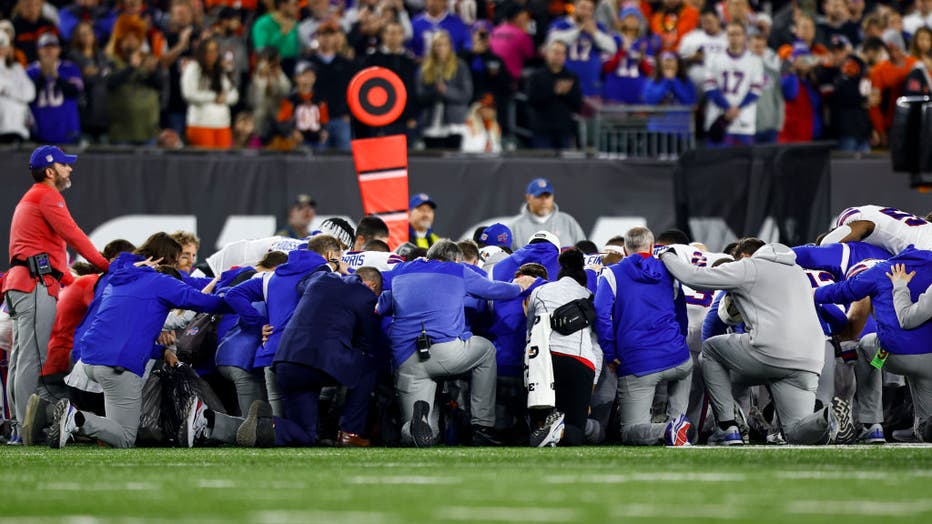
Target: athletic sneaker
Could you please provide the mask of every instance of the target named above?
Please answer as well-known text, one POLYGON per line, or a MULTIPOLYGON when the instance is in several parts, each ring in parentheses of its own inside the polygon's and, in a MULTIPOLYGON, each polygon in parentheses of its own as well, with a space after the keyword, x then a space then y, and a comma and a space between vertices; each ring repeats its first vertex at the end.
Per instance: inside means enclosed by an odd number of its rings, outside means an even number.
POLYGON ((854 441, 856 437, 854 425, 852 421, 852 412, 850 404, 845 400, 839 397, 835 397, 832 401, 829 417, 830 428, 829 443, 842 444, 850 444, 854 441))
POLYGON ((56 404, 48 437, 48 442, 51 449, 62 449, 77 431, 78 427, 75 418, 77 411, 68 399, 61 399, 56 404))
POLYGON ((13 424, 11 428, 10 438, 6 441, 6 445, 14 446, 18 446, 23 445, 22 439, 19 433, 18 426, 13 424))
POLYGON ((765 443, 769 445, 786 445, 787 443, 783 435, 782 431, 778 429, 778 430, 768 433, 765 439, 765 443))
POLYGON ((410 432, 415 446, 419 448, 424 448, 431 447, 434 442, 433 432, 429 422, 430 405, 426 401, 420 400, 414 403, 412 419, 410 423, 410 432))
POLYGON ((921 437, 922 441, 927 443, 932 442, 932 415, 924 421, 920 423, 919 427, 917 432, 919 437, 921 437))
POLYGON ((736 421, 738 429, 744 443, 747 444, 750 442, 750 426, 746 415, 741 407, 736 403, 734 406, 734 420, 736 421))
POLYGON ((245 447, 256 447, 260 448, 273 447, 275 444, 275 435, 273 413, 272 409, 269 403, 261 400, 255 400, 250 406, 245 419, 238 429, 236 435, 236 439, 237 445, 245 447))
POLYGON ((185 410, 185 418, 183 424, 179 426, 178 443, 179 447, 193 447, 196 440, 205 438, 208 427, 208 421, 205 415, 207 410, 205 403, 198 396, 193 396, 188 401, 185 410))
POLYGON ((857 438, 857 444, 884 444, 886 441, 883 429, 880 423, 875 423, 868 427, 862 429, 862 430, 857 438))
POLYGON ((740 446, 745 444, 737 426, 733 425, 724 430, 717 428, 714 431, 709 437, 707 442, 709 446, 740 446))
POLYGON ((32 394, 29 398, 27 405, 24 422, 22 428, 22 440, 24 445, 37 445, 41 443, 45 440, 45 434, 43 431, 48 424, 47 417, 47 408, 50 403, 36 394, 32 394))
POLYGON ((543 426, 533 431, 530 437, 530 445, 537 448, 548 447, 556 447, 562 439, 564 435, 565 427, 564 421, 565 417, 564 413, 554 410, 546 418, 543 426))
POLYGON ((664 434, 664 441, 665 445, 674 447, 687 446, 691 445, 688 436, 688 432, 691 428, 691 424, 686 418, 683 413, 667 424, 664 434))
POLYGON ((898 430, 894 430, 891 435, 892 439, 897 442, 908 443, 916 443, 921 442, 915 431, 911 427, 898 430))

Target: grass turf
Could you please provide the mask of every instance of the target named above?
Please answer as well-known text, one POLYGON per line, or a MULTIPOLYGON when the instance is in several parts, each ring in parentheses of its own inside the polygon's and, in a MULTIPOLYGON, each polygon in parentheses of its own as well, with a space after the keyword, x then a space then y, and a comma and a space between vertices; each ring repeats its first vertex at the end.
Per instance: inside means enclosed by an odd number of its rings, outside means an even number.
POLYGON ((448 448, 428 449, 284 449, 258 450, 229 448, 112 450, 77 445, 63 450, 0 447, 0 522, 251 522, 274 523, 548 522, 658 522, 671 520, 800 523, 817 522, 932 522, 932 447, 912 446, 799 448, 781 447, 734 449, 699 448, 685 449, 607 447, 539 449, 448 448))

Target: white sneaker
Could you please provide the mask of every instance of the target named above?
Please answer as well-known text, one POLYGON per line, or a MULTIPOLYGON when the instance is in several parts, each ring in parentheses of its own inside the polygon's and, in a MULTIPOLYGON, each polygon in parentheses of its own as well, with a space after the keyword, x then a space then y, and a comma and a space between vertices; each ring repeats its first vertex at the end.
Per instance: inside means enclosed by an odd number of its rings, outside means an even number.
POLYGON ((882 444, 886 443, 883 427, 878 422, 870 426, 863 429, 862 430, 857 438, 857 444, 882 444))
POLYGON ((178 444, 183 447, 192 448, 196 440, 200 438, 205 437, 208 426, 208 422, 205 414, 207 410, 206 406, 202 400, 195 396, 189 399, 185 412, 185 420, 180 429, 179 441, 178 444))
POLYGON ((546 418, 543 426, 532 432, 530 441, 532 447, 556 447, 563 437, 565 428, 564 419, 564 413, 555 410, 546 418))
POLYGON ((52 424, 48 436, 49 446, 54 449, 58 449, 63 448, 77 431, 78 427, 75 418, 77 411, 73 406, 68 399, 60 399, 55 407, 52 424))
POLYGON ((733 425, 724 430, 718 428, 710 435, 707 442, 709 446, 740 446, 744 445, 744 441, 739 431, 737 426, 733 425))

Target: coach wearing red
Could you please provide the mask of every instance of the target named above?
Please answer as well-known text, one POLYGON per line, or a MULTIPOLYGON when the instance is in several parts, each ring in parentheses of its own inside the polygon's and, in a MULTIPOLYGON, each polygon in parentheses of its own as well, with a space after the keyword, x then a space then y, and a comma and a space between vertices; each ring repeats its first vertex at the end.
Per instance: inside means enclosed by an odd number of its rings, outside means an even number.
POLYGON ((40 146, 31 154, 29 167, 35 183, 26 193, 15 208, 11 226, 9 251, 11 268, 4 278, 2 291, 14 321, 14 344, 9 359, 8 397, 12 406, 11 411, 17 424, 25 419, 27 401, 34 392, 46 397, 48 393, 38 386, 39 372, 46 358, 50 333, 55 320, 57 299, 61 286, 70 284, 74 279, 69 271, 66 247, 70 245, 92 264, 106 272, 109 263, 97 250, 71 217, 61 193, 71 185, 70 175, 77 156, 66 154, 56 146, 40 146))

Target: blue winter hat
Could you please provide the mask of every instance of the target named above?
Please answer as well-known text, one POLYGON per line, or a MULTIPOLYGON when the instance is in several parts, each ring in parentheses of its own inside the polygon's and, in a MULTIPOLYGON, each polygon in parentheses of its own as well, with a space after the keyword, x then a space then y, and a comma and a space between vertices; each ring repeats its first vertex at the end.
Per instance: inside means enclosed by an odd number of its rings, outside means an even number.
POLYGON ((547 193, 553 195, 554 191, 553 187, 549 180, 542 178, 538 178, 531 181, 528 186, 526 193, 538 198, 542 194, 547 193))
POLYGON ((31 155, 29 165, 30 169, 40 169, 48 167, 55 163, 66 164, 73 164, 77 159, 77 155, 69 155, 64 153, 59 147, 50 145, 44 145, 36 148, 31 155))
POLYGON ((496 223, 485 228, 479 238, 479 240, 488 246, 506 247, 510 248, 512 244, 512 232, 508 227, 500 223, 496 223))
POLYGON ((635 16, 643 26, 645 22, 643 14, 639 8, 628 5, 619 10, 618 20, 622 20, 628 16, 635 16))

